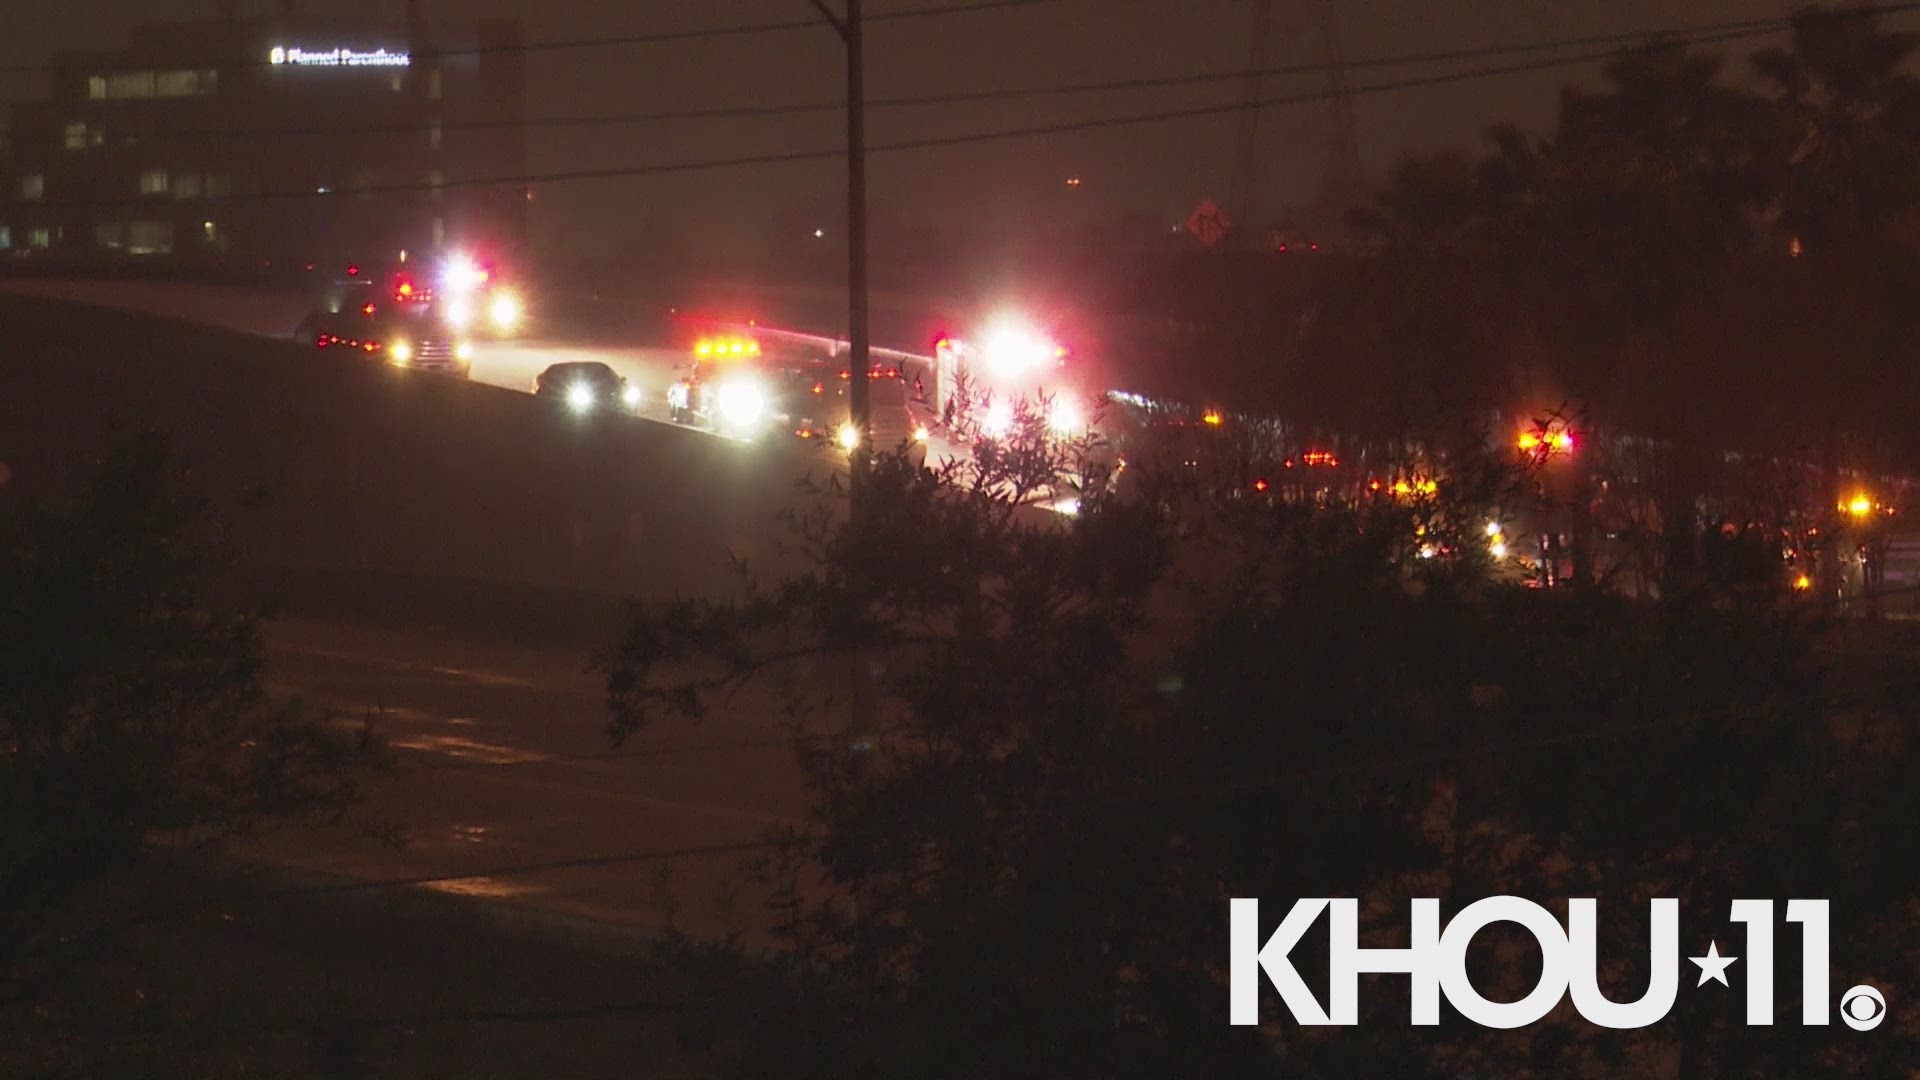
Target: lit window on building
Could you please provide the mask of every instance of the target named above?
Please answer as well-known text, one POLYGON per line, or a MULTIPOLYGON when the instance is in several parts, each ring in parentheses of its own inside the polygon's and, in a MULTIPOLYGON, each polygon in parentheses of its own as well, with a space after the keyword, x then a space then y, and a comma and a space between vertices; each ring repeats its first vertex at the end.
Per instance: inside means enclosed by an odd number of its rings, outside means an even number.
POLYGON ((145 71, 122 72, 109 75, 106 79, 105 97, 109 99, 128 99, 151 98, 156 95, 156 73, 150 70, 145 71))
POLYGON ((428 183, 432 197, 437 199, 442 197, 445 183, 445 175, 442 169, 433 169, 428 175, 428 183))
POLYGON ((63 126, 63 145, 66 150, 72 151, 102 146, 105 141, 105 133, 103 129, 83 121, 74 121, 63 126))
POLYGON ((442 147, 444 136, 443 125, 437 121, 429 127, 429 145, 431 149, 437 150, 442 147))
POLYGON ((108 250, 122 250, 126 245, 126 227, 125 223, 103 222, 95 225, 94 238, 97 245, 108 250))
POLYGON ((172 222, 160 221, 133 222, 128 231, 127 250, 131 255, 171 254, 174 244, 174 230, 172 222))
POLYGON ((35 227, 28 230, 28 247, 37 250, 47 250, 51 245, 51 230, 46 227, 35 227))
POLYGON ((139 192, 143 195, 165 194, 170 190, 169 173, 167 169, 148 169, 141 171, 139 179, 139 192))
POLYGON ((202 235, 203 243, 209 247, 220 247, 222 238, 215 222, 208 220, 202 222, 202 235))
POLYGON ((429 71, 428 88, 428 99, 438 102, 442 97, 442 83, 441 70, 437 64, 429 71))
POLYGON ((30 201, 43 199, 45 192, 45 179, 43 174, 30 174, 23 177, 20 182, 21 199, 30 201))
POLYGON ((0 225, 0 251, 10 250, 12 246, 12 236, 10 226, 0 225))
POLYGON ((172 190, 176 198, 185 200, 201 197, 203 187, 201 174, 194 172, 183 172, 176 174, 173 178, 172 190))
POLYGON ((172 70, 156 73, 156 92, 158 97, 184 97, 212 93, 217 83, 217 72, 210 70, 172 70))
POLYGON ((88 83, 88 97, 92 100, 105 100, 108 95, 108 81, 106 76, 97 74, 89 76, 88 83))

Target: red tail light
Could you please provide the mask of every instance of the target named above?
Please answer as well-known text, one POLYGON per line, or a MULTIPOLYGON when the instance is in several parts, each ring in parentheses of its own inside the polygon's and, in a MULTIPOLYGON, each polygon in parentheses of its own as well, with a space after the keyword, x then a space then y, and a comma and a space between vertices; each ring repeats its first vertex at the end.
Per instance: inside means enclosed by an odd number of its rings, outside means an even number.
POLYGON ((324 348, 328 346, 329 340, 328 335, 321 334, 317 336, 315 343, 317 348, 324 348))

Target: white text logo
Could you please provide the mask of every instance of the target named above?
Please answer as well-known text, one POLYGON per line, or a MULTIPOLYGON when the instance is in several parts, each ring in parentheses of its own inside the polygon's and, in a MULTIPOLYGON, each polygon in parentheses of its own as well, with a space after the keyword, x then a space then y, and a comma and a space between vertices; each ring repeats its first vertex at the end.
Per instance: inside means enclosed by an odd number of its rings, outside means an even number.
MULTIPOLYGON (((1642 1028, 1662 1020, 1675 1003, 1680 985, 1679 901, 1655 898, 1650 905, 1648 986, 1636 1000, 1614 1002, 1598 986, 1596 901, 1569 899, 1567 925, 1539 904, 1515 896, 1496 896, 1471 903, 1442 928, 1438 899, 1412 901, 1410 945, 1403 949, 1360 948, 1355 899, 1304 899, 1297 902, 1264 944, 1260 943, 1257 899, 1230 900, 1230 1022, 1235 1025, 1259 1024, 1260 983, 1263 972, 1300 1025, 1354 1025, 1358 1015, 1358 976, 1369 973, 1409 975, 1412 986, 1412 1024, 1438 1025, 1442 997, 1465 1018, 1488 1028, 1511 1029, 1537 1022, 1558 1006, 1570 991, 1575 1010, 1589 1022, 1612 1029, 1642 1028), (1475 934, 1495 923, 1517 924, 1534 938, 1543 960, 1539 982, 1517 1002, 1495 1002, 1478 993, 1467 975, 1465 957, 1475 934), (1330 942, 1328 1001, 1325 1010, 1300 977, 1288 955, 1324 910, 1328 915, 1330 942)), ((1774 900, 1735 900, 1730 919, 1745 926, 1744 957, 1720 954, 1717 942, 1710 943, 1705 956, 1688 958, 1699 968, 1698 987, 1713 981, 1728 987, 1727 966, 1745 959, 1746 1023, 1759 1026, 1774 1024, 1774 900)), ((1801 926, 1802 957, 1801 1023, 1817 1027, 1830 1023, 1828 901, 1790 900, 1784 918, 1801 926)), ((1887 1011, 1884 997, 1873 986, 1853 986, 1839 998, 1841 1021, 1862 1032, 1878 1026, 1887 1011)))

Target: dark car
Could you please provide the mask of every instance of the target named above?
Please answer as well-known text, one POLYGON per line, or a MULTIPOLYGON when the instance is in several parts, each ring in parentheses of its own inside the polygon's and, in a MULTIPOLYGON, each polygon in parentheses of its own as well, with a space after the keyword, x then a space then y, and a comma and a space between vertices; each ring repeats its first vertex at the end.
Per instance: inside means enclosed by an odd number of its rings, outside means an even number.
POLYGON ((640 390, 606 364, 598 361, 575 361, 551 365, 537 376, 532 390, 537 397, 550 400, 577 414, 611 409, 630 414, 638 411, 642 398, 640 390))
POLYGON ((469 376, 474 348, 462 331, 431 315, 367 304, 357 310, 351 309, 336 313, 316 311, 302 321, 301 337, 321 349, 341 349, 368 354, 401 368, 469 376))

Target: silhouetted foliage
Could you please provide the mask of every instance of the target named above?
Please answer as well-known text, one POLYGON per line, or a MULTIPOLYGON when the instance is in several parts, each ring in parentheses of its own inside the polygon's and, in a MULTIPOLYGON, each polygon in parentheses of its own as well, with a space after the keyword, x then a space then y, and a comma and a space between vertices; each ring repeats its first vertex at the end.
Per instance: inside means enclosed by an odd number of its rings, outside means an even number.
POLYGON ((252 616, 222 610, 209 599, 209 580, 231 555, 211 506, 188 492, 183 470, 159 436, 119 438, 92 464, 81 488, 44 504, 0 497, 0 850, 0 1071, 71 1067, 114 1054, 117 1039, 139 1039, 142 1027, 118 1000, 93 982, 96 962, 128 926, 153 914, 157 885, 180 860, 275 820, 333 811, 352 797, 351 769, 366 748, 361 738, 268 700, 261 685, 262 655, 252 616))
MULTIPOLYGON (((1826 627, 1772 595, 1709 586, 1644 603, 1600 587, 1541 591, 1498 584, 1467 541, 1506 482, 1461 455, 1450 480, 1419 500, 1214 497, 1175 511, 1155 500, 1089 497, 1071 519, 1034 518, 991 489, 958 489, 897 459, 881 458, 857 530, 829 513, 814 533, 815 571, 741 608, 687 606, 668 618, 642 617, 612 665, 618 731, 794 661, 873 665, 878 683, 871 727, 804 753, 815 796, 814 827, 790 838, 825 870, 828 888, 810 891, 803 857, 781 912, 792 953, 744 1039, 739 1075, 988 1077, 1561 1075, 1580 1066, 1627 1071, 1679 1053, 1687 1077, 1819 1073, 1870 1076, 1917 1063, 1913 1030, 1747 1029, 1735 994, 1685 993, 1670 1023, 1640 1032, 1609 1032, 1562 1013, 1519 1033, 1478 1030, 1449 1013, 1437 1029, 1410 1028, 1405 983, 1366 982, 1360 1029, 1227 1025, 1226 899, 1263 897, 1270 926, 1296 897, 1357 896, 1368 943, 1403 941, 1410 897, 1439 896, 1448 910, 1496 893, 1600 900, 1608 990, 1623 999, 1644 985, 1646 898, 1680 897, 1687 955, 1700 955, 1738 895, 1833 899, 1836 979, 1909 985, 1920 879, 1904 853, 1916 813, 1911 732, 1915 699, 1887 680, 1840 685, 1847 664, 1893 647, 1826 627)), ((1491 933, 1471 957, 1482 992, 1506 1001, 1531 984, 1527 957, 1491 933)), ((1325 958, 1312 938, 1293 955, 1315 987, 1325 958)), ((1784 950, 1779 985, 1798 985, 1784 950)))

